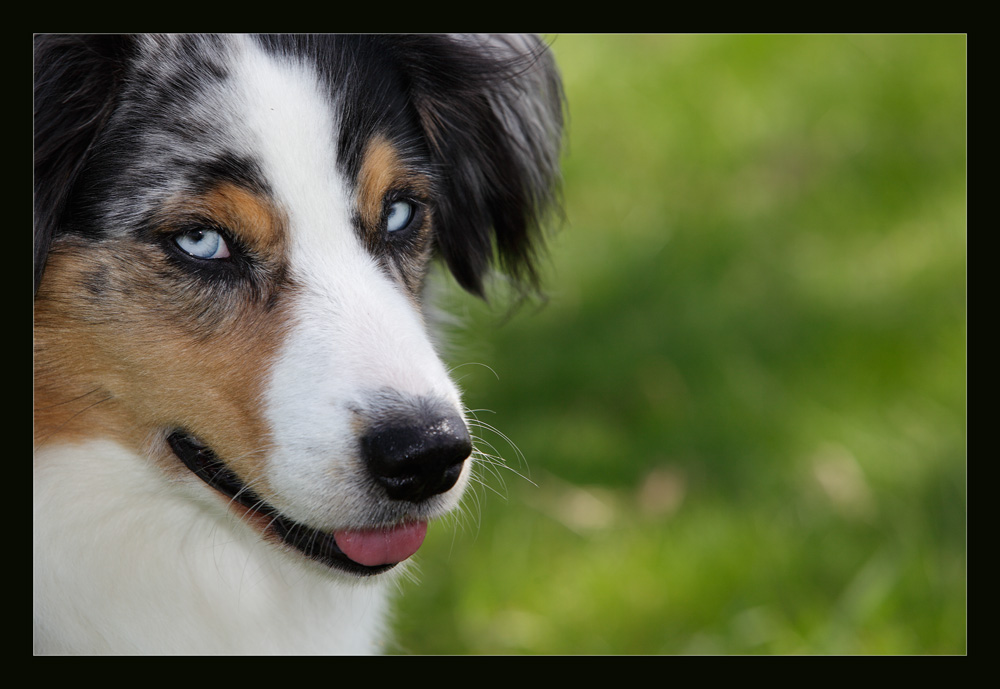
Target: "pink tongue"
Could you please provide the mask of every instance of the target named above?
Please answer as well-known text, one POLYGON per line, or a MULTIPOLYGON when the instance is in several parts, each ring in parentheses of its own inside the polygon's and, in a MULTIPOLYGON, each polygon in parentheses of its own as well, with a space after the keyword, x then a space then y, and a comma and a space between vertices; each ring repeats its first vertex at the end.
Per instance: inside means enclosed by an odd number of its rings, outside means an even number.
POLYGON ((346 531, 336 531, 333 535, 338 546, 348 558, 362 565, 369 566, 398 563, 412 556, 420 547, 425 537, 427 529, 427 522, 402 524, 388 529, 346 531))

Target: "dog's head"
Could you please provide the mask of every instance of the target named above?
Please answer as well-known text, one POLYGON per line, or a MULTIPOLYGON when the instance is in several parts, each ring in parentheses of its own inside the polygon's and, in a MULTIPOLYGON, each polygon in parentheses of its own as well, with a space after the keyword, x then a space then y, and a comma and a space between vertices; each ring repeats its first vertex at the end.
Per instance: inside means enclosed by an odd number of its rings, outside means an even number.
POLYGON ((560 83, 550 56, 537 39, 421 36, 197 36, 163 37, 73 37, 37 38, 35 61, 35 280, 36 444, 110 437, 155 461, 177 481, 202 480, 264 534, 324 564, 362 574, 384 571, 419 547, 427 520, 454 508, 469 477, 471 444, 458 392, 426 333, 422 298, 427 266, 437 256, 466 290, 482 295, 485 276, 495 262, 522 283, 533 283, 538 229, 555 184, 562 124, 560 83))

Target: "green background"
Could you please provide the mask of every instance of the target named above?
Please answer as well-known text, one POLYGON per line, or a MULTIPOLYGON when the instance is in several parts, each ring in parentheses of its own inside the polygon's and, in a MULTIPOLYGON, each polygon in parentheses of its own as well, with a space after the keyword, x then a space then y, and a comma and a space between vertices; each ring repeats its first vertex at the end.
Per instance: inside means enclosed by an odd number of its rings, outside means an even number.
POLYGON ((967 40, 965 36, 562 36, 551 39, 565 82, 569 116, 563 192, 566 218, 552 238, 545 273, 546 302, 512 307, 498 292, 487 306, 450 290, 445 300, 460 322, 447 355, 479 425, 480 449, 489 454, 459 516, 433 524, 410 578, 400 582, 391 652, 455 654, 963 654, 967 644, 966 448, 967 40))

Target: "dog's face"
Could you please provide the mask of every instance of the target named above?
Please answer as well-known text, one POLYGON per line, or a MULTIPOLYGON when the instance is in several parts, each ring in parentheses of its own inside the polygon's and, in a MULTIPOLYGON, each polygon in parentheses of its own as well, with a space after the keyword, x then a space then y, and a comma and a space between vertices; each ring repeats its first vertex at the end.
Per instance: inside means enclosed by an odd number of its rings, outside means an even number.
POLYGON ((472 447, 458 392, 431 343, 423 311, 423 287, 430 261, 442 257, 462 285, 478 293, 495 244, 506 266, 530 274, 531 231, 555 176, 560 108, 557 76, 537 45, 430 37, 258 38, 240 36, 97 40, 72 39, 36 59, 46 90, 36 94, 36 143, 36 213, 49 231, 42 239, 44 269, 36 299, 36 445, 108 436, 156 462, 171 480, 194 483, 259 529, 262 536, 322 564, 357 574, 378 574, 419 548, 427 521, 455 507, 470 476, 472 447), (69 53, 84 62, 99 94, 85 93, 83 70, 64 67, 69 53), (61 95, 61 113, 45 112, 61 95))

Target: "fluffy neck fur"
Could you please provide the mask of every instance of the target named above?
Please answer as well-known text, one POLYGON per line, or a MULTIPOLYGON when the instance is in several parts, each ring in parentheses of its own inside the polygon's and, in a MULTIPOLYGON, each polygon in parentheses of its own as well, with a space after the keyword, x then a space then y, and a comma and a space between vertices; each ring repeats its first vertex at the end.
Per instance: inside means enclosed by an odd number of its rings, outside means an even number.
POLYGON ((38 452, 34 488, 34 575, 52 580, 48 585, 36 580, 35 591, 48 591, 44 600, 35 599, 34 653, 231 654, 363 654, 380 652, 388 593, 384 581, 332 580, 331 571, 283 557, 236 517, 206 518, 206 512, 223 512, 226 506, 195 483, 164 484, 162 475, 143 459, 110 442, 97 441, 75 446, 50 447, 38 452))

